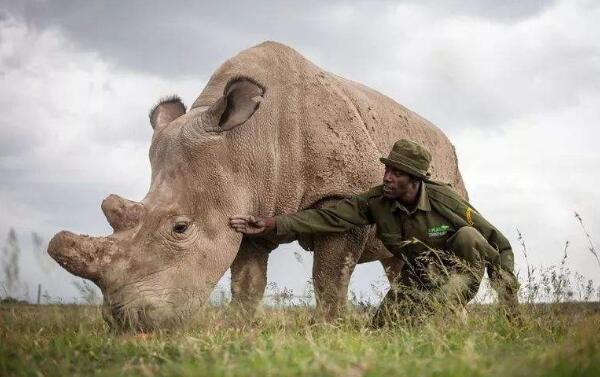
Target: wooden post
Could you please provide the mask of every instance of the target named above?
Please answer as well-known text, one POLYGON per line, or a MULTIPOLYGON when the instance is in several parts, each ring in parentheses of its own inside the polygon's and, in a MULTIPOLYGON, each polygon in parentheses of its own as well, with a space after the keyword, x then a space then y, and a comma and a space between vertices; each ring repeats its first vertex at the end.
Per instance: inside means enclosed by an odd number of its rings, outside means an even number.
POLYGON ((41 284, 38 284, 37 297, 37 305, 40 305, 41 293, 41 284))

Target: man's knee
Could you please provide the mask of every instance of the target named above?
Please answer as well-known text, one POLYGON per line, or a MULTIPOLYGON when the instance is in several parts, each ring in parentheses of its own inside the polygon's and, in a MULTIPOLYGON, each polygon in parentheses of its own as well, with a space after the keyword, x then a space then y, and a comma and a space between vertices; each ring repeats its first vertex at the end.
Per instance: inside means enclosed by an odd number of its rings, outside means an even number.
POLYGON ((464 226, 457 231, 448 241, 448 247, 458 256, 467 260, 472 261, 482 258, 479 252, 484 243, 488 243, 477 229, 469 226, 464 226))
POLYGON ((454 236, 455 242, 466 243, 474 244, 478 242, 487 242, 481 234, 476 228, 469 226, 464 226, 459 229, 454 236))

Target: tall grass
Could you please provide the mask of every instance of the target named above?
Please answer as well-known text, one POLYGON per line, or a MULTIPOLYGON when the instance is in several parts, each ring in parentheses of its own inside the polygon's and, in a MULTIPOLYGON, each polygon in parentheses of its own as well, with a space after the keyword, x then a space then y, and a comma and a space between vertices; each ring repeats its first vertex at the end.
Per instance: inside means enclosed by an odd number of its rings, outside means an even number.
MULTIPOLYGON (((99 306, 0 304, 0 376, 200 376, 209 375, 232 376, 495 376, 600 376, 600 287, 568 267, 570 245, 566 241, 559 264, 544 268, 530 266, 525 236, 519 231, 519 243, 526 262, 525 276, 520 277, 520 321, 510 321, 494 302, 488 281, 484 280, 487 289, 466 307, 466 311, 450 310, 440 301, 431 314, 416 321, 406 316, 391 316, 383 328, 371 327, 371 319, 376 308, 353 293, 347 309, 337 321, 323 322, 314 310, 314 291, 310 285, 300 298, 284 287, 270 286, 270 298, 254 316, 230 309, 222 300, 199 311, 191 321, 176 329, 155 331, 151 333, 115 333, 102 321, 99 306)), ((589 250, 598 261, 596 250, 580 216, 576 216, 589 242, 589 250)), ((85 285, 80 285, 82 295, 91 295, 85 285)))
POLYGON ((549 304, 525 306, 521 325, 510 324, 492 305, 472 305, 466 318, 449 315, 434 315, 418 325, 400 324, 379 329, 368 327, 372 308, 352 308, 337 322, 325 323, 314 320, 313 309, 305 306, 281 308, 264 308, 252 319, 222 307, 207 307, 194 322, 176 330, 139 334, 119 334, 109 331, 100 317, 97 306, 2 306, 0 310, 0 376, 107 376, 124 375, 147 376, 194 376, 213 375, 236 376, 285 376, 289 375, 364 376, 426 375, 447 376, 499 376, 516 375, 539 376, 597 376, 600 372, 600 309, 597 305, 549 304))
POLYGON ((568 244, 560 266, 534 270, 522 285, 521 322, 509 322, 497 305, 474 302, 467 306, 467 314, 445 310, 439 310, 417 322, 400 318, 380 329, 369 326, 375 307, 354 298, 340 319, 333 322, 320 322, 310 301, 299 301, 285 288, 271 287, 273 299, 252 317, 223 305, 209 305, 181 328, 143 333, 117 333, 109 329, 101 318, 99 307, 68 305, 0 305, 0 376, 201 376, 208 375, 231 376, 467 376, 600 376, 600 304, 596 301, 598 292, 590 281, 584 281, 567 268, 568 244))

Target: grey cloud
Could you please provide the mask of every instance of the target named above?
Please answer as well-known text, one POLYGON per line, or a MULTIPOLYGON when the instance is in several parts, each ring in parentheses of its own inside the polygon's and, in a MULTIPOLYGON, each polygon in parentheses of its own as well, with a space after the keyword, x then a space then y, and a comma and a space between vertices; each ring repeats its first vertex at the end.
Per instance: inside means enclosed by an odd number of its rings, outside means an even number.
MULTIPOLYGON (((26 1, 7 7, 33 25, 42 28, 58 28, 79 44, 79 48, 99 51, 106 57, 133 69, 164 75, 188 73, 195 74, 210 72, 222 61, 238 51, 266 39, 275 39, 298 46, 315 47, 329 53, 372 47, 378 39, 360 40, 361 31, 378 28, 378 21, 397 6, 413 2, 376 1, 290 2, 265 1, 255 2, 213 2, 177 1, 161 2, 133 1, 75 2, 65 1, 26 1), (336 17, 331 13, 338 9, 354 10, 357 14, 354 22, 329 28, 328 18, 336 17)), ((465 14, 499 20, 529 17, 552 5, 553 1, 491 1, 461 1, 426 2, 428 9, 437 14, 444 12, 443 17, 465 14)), ((366 54, 356 53, 348 56, 354 63, 366 54)))
POLYGON ((267 39, 274 39, 291 45, 328 70, 374 87, 430 119, 446 130, 467 126, 494 128, 509 120, 544 107, 548 103, 567 104, 578 99, 571 93, 589 88, 597 90, 598 85, 584 78, 575 82, 572 78, 582 71, 598 71, 597 54, 584 45, 580 50, 566 34, 557 34, 554 40, 538 40, 548 46, 537 53, 520 40, 528 37, 526 32, 516 35, 516 28, 506 24, 533 20, 557 6, 557 1, 503 1, 448 0, 440 2, 393 1, 321 2, 298 3, 278 2, 242 2, 225 6, 220 2, 131 2, 73 2, 65 1, 39 2, 26 1, 6 8, 36 28, 60 30, 82 50, 99 52, 104 59, 124 69, 169 78, 195 77, 204 82, 213 70, 226 59, 243 49, 267 39), (456 25, 471 23, 471 30, 458 28, 454 35, 445 35, 456 16, 469 16, 456 25), (564 60, 577 61, 579 66, 567 64, 565 71, 543 64, 544 53, 550 62, 564 60), (477 62, 497 68, 498 72, 481 77, 473 76, 476 71, 485 72, 486 67, 476 68, 477 62), (512 44, 503 44, 492 50, 487 46, 504 37, 513 39, 512 44), (543 86, 552 83, 556 90, 549 91, 543 86))
MULTIPOLYGON (((22 129, 16 130, 13 128, 9 128, 6 121, 0 121, 0 130, 3 130, 2 138, 0 138, 0 158, 4 158, 17 156, 25 150, 32 149, 38 142, 29 136, 30 132, 22 129)), ((0 108, 7 108, 1 104, 0 104, 0 108)))
POLYGON ((123 2, 119 1, 89 2, 52 1, 47 3, 29 2, 12 8, 13 11, 23 16, 28 23, 38 28, 58 28, 75 41, 80 49, 96 51, 120 64, 137 70, 164 75, 205 73, 213 69, 223 60, 245 47, 260 42, 259 30, 268 24, 274 32, 283 21, 276 18, 275 14, 282 8, 274 4, 262 3, 242 5, 238 4, 227 7, 219 6, 217 2, 156 2, 152 4, 142 1, 123 2))
POLYGON ((448 0, 442 1, 426 0, 425 3, 432 7, 435 5, 438 12, 444 12, 451 15, 465 15, 486 18, 496 21, 509 22, 515 22, 537 15, 555 4, 557 0, 506 0, 502 1, 492 0, 448 0))
POLYGON ((23 218, 15 219, 16 213, 10 213, 8 218, 0 220, 0 230, 5 230, 12 226, 23 227, 39 232, 47 237, 62 229, 68 229, 85 233, 108 234, 109 229, 100 209, 100 203, 107 193, 117 188, 106 185, 91 186, 64 182, 60 183, 50 183, 43 180, 37 180, 23 184, 21 179, 10 181, 10 187, 5 190, 9 191, 6 198, 25 207, 39 210, 43 214, 47 214, 54 220, 47 224, 48 218, 23 218))

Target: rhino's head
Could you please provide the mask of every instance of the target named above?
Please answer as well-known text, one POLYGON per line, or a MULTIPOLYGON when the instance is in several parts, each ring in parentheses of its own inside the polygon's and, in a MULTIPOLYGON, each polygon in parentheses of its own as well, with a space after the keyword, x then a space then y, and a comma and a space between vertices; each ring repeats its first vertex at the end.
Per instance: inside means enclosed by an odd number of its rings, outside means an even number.
POLYGON ((104 297, 103 313, 106 320, 115 326, 148 329, 175 324, 197 310, 205 302, 216 283, 233 262, 242 238, 228 227, 228 215, 256 210, 256 179, 251 179, 253 164, 266 158, 257 148, 248 148, 254 136, 245 127, 259 127, 255 114, 265 93, 262 86, 246 78, 235 78, 226 85, 222 96, 209 106, 197 106, 187 113, 183 104, 177 99, 163 101, 152 110, 150 119, 154 132, 149 154, 152 170, 151 188, 142 202, 134 202, 115 195, 108 196, 102 203, 102 210, 115 233, 106 237, 90 237, 65 231, 56 234, 49 244, 48 252, 59 264, 72 273, 95 282, 102 290, 104 297))

